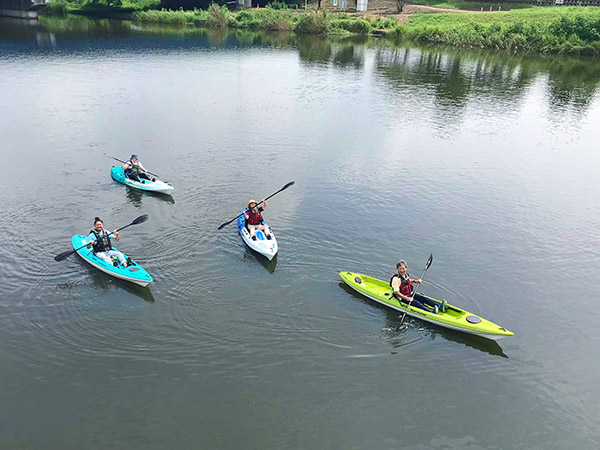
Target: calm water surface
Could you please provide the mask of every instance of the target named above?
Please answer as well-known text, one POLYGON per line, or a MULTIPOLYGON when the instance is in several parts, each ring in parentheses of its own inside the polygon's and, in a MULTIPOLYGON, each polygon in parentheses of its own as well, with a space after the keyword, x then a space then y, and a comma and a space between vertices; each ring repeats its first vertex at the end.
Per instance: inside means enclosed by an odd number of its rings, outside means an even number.
POLYGON ((40 25, 0 20, 0 164, 3 174, 0 219, 0 448, 398 449, 533 449, 594 449, 600 446, 598 351, 600 245, 599 61, 387 46, 378 41, 307 39, 276 35, 171 32, 106 21, 44 19, 40 25), (407 259, 411 274, 419 275, 430 252, 435 256, 423 291, 480 314, 516 333, 497 344, 410 320, 396 333, 397 315, 346 289, 337 276, 342 269, 388 278, 399 259, 407 259), (114 280, 74 256, 57 264, 52 257, 70 248, 71 235, 90 231, 94 215, 102 217, 110 230, 127 224, 143 213, 151 220, 123 231, 119 247, 137 259, 156 279, 146 290, 114 280), (296 185, 270 200, 265 214, 278 236, 281 252, 271 263, 248 251, 231 226, 217 232, 218 225, 235 216, 250 197, 263 198, 295 179, 296 185), (106 153, 121 158, 138 152, 144 165, 172 182, 176 189, 172 197, 142 194, 112 181, 106 153))

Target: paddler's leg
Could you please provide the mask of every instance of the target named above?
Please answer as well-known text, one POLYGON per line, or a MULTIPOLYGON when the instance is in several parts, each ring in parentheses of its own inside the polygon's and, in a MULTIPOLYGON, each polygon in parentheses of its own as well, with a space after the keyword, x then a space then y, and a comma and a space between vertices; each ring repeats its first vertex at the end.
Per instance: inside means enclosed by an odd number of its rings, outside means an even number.
POLYGON ((133 172, 129 172, 127 175, 128 178, 134 181, 140 182, 140 178, 139 178, 138 174, 137 174, 133 172))
POLYGON ((110 265, 113 265, 113 262, 107 252, 99 252, 95 253, 95 257, 96 256, 110 265))
POLYGON ((250 233, 252 240, 256 240, 257 239, 256 236, 255 229, 254 225, 252 225, 248 224, 248 229, 250 233))
POLYGON ((259 229, 266 235, 267 239, 271 239, 271 234, 270 234, 267 226, 263 224, 264 225, 260 225, 259 229))
POLYGON ((121 252, 113 250, 110 250, 104 253, 108 254, 109 258, 114 256, 118 258, 119 262, 123 267, 127 267, 127 261, 125 257, 121 252))
POLYGON ((432 309, 439 305, 434 301, 420 294, 415 294, 415 300, 419 301, 422 305, 423 304, 430 306, 432 309))
MULTIPOLYGON (((410 304, 412 306, 423 310, 428 312, 432 312, 430 308, 428 308, 419 301, 420 297, 423 297, 417 294, 413 300, 410 304)), ((402 301, 402 305, 405 309, 406 307, 406 302, 402 301)))

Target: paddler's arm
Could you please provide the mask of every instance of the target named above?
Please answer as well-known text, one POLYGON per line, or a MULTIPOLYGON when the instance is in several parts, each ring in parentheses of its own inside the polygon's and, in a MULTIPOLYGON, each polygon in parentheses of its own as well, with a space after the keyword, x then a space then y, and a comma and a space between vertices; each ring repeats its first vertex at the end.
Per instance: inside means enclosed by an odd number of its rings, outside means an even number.
POLYGON ((118 230, 114 230, 111 235, 110 237, 112 240, 114 235, 114 241, 118 241, 120 240, 120 236, 118 230))
POLYGON ((394 292, 394 294, 397 298, 402 299, 406 302, 409 303, 411 303, 412 302, 414 298, 409 296, 404 295, 399 292, 394 292))

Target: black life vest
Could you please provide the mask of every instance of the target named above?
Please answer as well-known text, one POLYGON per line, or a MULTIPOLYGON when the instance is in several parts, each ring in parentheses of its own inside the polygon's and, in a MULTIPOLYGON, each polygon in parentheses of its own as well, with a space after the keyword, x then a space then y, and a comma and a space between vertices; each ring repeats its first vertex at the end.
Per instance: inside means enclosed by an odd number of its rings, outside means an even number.
MULTIPOLYGON (((413 291, 413 287, 412 282, 407 272, 406 277, 402 281, 400 286, 399 291, 402 295, 409 296, 411 295, 413 291)), ((396 273, 391 277, 390 282, 390 286, 393 287, 392 284, 394 278, 399 277, 400 279, 400 274, 396 273)))
POLYGON ((130 167, 127 169, 126 170, 127 172, 134 173, 136 174, 141 173, 141 169, 139 165, 139 159, 137 163, 133 163, 131 159, 130 158, 127 162, 127 163, 130 167))
POLYGON ((261 212, 257 207, 255 211, 247 210, 247 215, 249 216, 246 222, 250 225, 258 225, 262 224, 263 220, 264 220, 261 214, 261 212))
POLYGON ((104 229, 103 231, 103 235, 98 234, 94 229, 89 232, 92 233, 96 236, 95 242, 93 245, 93 252, 96 253, 107 251, 111 250, 112 248, 109 235, 104 229))

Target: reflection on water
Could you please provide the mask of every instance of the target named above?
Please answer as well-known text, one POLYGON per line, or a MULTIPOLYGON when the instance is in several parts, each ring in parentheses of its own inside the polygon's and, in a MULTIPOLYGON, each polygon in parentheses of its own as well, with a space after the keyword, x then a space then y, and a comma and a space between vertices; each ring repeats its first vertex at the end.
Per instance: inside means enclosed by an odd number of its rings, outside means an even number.
POLYGON ((91 38, 135 37, 126 43, 141 48, 221 47, 253 47, 296 48, 302 61, 322 65, 330 64, 342 68, 365 68, 365 49, 376 44, 376 71, 389 80, 392 88, 402 90, 407 86, 431 86, 439 106, 452 106, 458 115, 473 92, 505 99, 515 99, 521 96, 541 72, 547 74, 550 106, 554 109, 571 108, 582 111, 589 105, 597 91, 600 80, 599 64, 595 59, 559 56, 513 55, 509 53, 434 47, 418 47, 367 36, 340 37, 298 36, 292 33, 271 33, 243 30, 211 29, 174 26, 133 24, 127 21, 88 18, 69 15, 65 17, 42 16, 39 22, 2 18, 0 24, 0 39, 36 39, 39 47, 64 49, 73 46, 83 49, 92 46, 122 45, 123 42, 90 41, 91 38), (61 38, 80 38, 86 37, 85 47, 76 41, 64 42, 61 38), (161 39, 150 39, 154 35, 161 39))
POLYGON ((42 49, 53 49, 56 45, 55 35, 42 26, 37 19, 24 19, 5 17, 0 16, 0 41, 5 40, 30 40, 34 39, 37 44, 37 48, 42 49))
POLYGON ((270 260, 257 252, 247 247, 245 243, 242 242, 245 248, 245 251, 242 260, 245 262, 252 262, 258 261, 269 273, 274 274, 276 267, 278 254, 270 260))
POLYGON ((144 197, 151 197, 159 199, 171 205, 175 204, 175 200, 171 195, 155 192, 142 191, 126 185, 124 185, 115 181, 115 183, 126 189, 126 194, 129 201, 132 205, 138 208, 142 208, 142 202, 144 197))
POLYGON ((93 281, 93 286, 108 293, 109 292, 116 287, 136 296, 147 302, 153 303, 155 300, 149 286, 143 287, 111 276, 91 266, 78 256, 77 259, 83 267, 87 270, 93 281))
POLYGON ((472 50, 468 51, 443 48, 426 48, 380 48, 377 52, 377 71, 390 80, 390 84, 393 88, 402 89, 408 85, 421 86, 430 86, 434 89, 439 106, 450 105, 456 108, 456 113, 465 106, 471 94, 484 94, 508 100, 520 98, 540 73, 548 73, 551 108, 561 108, 572 105, 580 109, 587 107, 596 93, 600 79, 599 62, 593 59, 556 56, 552 57, 529 55, 507 55, 502 53, 472 50))

